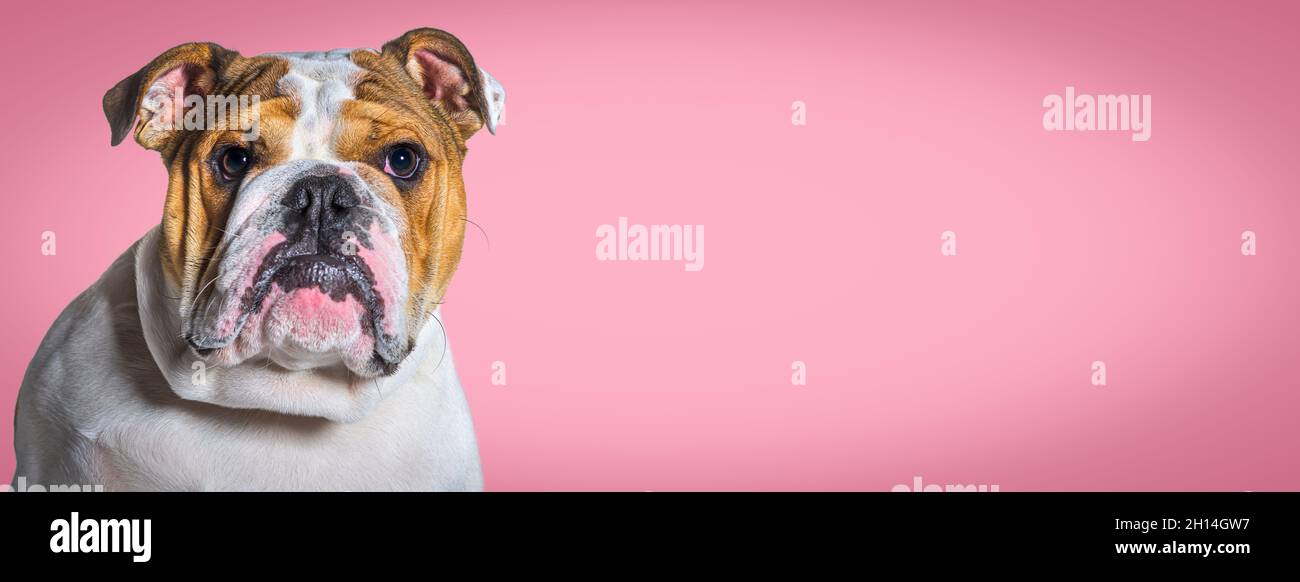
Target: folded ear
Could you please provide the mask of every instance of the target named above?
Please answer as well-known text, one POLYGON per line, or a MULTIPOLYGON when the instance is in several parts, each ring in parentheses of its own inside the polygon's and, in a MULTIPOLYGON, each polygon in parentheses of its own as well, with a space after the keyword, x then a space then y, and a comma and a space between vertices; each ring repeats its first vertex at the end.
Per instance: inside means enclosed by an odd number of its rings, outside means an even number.
POLYGON ((225 67, 240 55, 213 43, 188 43, 168 50, 135 73, 118 83, 103 96, 103 108, 111 129, 113 147, 122 142, 138 116, 139 122, 135 130, 135 140, 145 148, 159 150, 177 133, 184 111, 184 98, 193 95, 206 96, 213 90, 225 67))
POLYGON ((397 60, 422 89, 426 97, 444 112, 459 129, 463 138, 467 139, 485 125, 492 134, 504 117, 505 91, 499 82, 484 70, 477 68, 470 53, 456 37, 441 30, 423 28, 410 31, 383 46, 383 55, 397 60))

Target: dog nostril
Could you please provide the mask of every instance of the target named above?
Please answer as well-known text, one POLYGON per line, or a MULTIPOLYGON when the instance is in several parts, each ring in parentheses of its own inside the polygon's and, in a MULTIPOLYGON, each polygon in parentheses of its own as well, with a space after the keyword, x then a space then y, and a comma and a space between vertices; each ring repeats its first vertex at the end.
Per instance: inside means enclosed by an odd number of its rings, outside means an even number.
POLYGON ((332 205, 340 209, 349 209, 358 206, 359 202, 358 196, 349 188, 341 188, 333 193, 331 200, 332 205))
POLYGON ((294 210, 305 210, 309 205, 310 196, 307 188, 295 187, 288 192, 282 199, 282 204, 294 210))

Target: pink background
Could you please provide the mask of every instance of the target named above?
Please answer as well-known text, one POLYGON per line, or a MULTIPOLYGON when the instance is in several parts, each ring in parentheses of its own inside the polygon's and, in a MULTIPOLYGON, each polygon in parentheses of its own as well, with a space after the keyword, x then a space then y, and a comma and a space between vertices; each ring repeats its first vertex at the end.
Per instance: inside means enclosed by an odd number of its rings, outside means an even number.
MULTIPOLYGON (((518 3, 317 2, 263 3, 256 12, 131 2, 29 2, 8 6, 2 46, 5 209, 0 214, 7 283, 0 287, 6 330, 0 361, 0 402, 11 411, 25 367, 57 312, 160 217, 166 173, 155 155, 129 142, 113 150, 99 103, 106 89, 165 49, 191 40, 210 40, 245 53, 379 45, 413 27, 436 26, 457 34, 509 92, 508 122, 496 136, 475 136, 465 171, 472 217, 491 237, 473 230, 444 308, 458 367, 475 415, 487 487, 492 490, 794 489, 886 491, 919 475, 928 483, 996 483, 1004 490, 1300 490, 1296 298, 1300 272, 1296 140, 1300 132, 1300 40, 1295 3, 773 2, 518 3), (1045 132, 1040 101, 1070 85, 1082 92, 1152 94, 1152 140, 1135 144, 1126 133, 1045 132), (705 269, 691 274, 678 263, 596 262, 594 229, 621 216, 634 223, 705 224, 705 269), (1258 232, 1259 256, 1240 255, 1241 231, 1258 232), (957 232, 959 256, 940 256, 940 232, 957 232), (1109 386, 1090 386, 1091 361, 1107 362, 1109 386), (791 386, 792 361, 808 363, 808 386, 791 386), (808 126, 791 126, 791 102, 807 102, 808 126), (494 360, 507 362, 508 387, 489 383, 494 360), (58 255, 41 256, 41 232, 58 235, 58 255)), ((0 412, 0 476, 12 472, 12 414, 0 412)))

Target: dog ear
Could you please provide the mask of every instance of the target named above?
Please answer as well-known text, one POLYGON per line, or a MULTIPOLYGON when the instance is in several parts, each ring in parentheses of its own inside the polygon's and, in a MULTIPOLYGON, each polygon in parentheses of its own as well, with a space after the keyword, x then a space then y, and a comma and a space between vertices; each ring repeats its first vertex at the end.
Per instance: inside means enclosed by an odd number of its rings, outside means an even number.
POLYGON ((230 62, 239 57, 238 53, 211 43, 187 43, 168 50, 135 73, 118 83, 103 96, 103 108, 111 129, 111 145, 121 144, 138 116, 139 122, 135 129, 135 140, 147 149, 159 150, 177 133, 174 129, 180 128, 184 110, 184 98, 193 95, 206 96, 214 89, 221 73, 230 62))
POLYGON ((504 88, 486 71, 477 67, 470 53, 456 37, 444 31, 428 28, 422 28, 410 31, 383 46, 383 55, 388 58, 395 58, 411 78, 415 80, 431 103, 442 110, 459 129, 463 138, 467 139, 485 125, 492 134, 503 120, 506 100, 504 88))

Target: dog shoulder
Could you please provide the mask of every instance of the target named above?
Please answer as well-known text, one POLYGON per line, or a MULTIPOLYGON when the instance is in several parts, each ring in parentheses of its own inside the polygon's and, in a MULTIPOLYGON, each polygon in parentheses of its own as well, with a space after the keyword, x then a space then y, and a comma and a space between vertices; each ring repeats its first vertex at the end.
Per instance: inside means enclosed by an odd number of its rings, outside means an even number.
POLYGON ((95 439, 104 411, 125 396, 113 393, 149 374, 150 369, 141 367, 141 361, 152 363, 141 332, 136 297, 133 246, 116 260, 97 281, 73 300, 61 313, 47 332, 28 367, 21 386, 15 417, 15 445, 21 462, 25 456, 32 460, 52 454, 71 455, 95 439))

